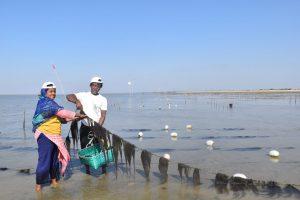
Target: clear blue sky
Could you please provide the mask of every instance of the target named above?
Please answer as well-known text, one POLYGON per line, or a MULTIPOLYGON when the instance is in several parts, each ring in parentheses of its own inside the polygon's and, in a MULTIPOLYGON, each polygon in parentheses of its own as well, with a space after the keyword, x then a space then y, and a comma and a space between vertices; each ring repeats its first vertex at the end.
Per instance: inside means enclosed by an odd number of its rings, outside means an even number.
POLYGON ((83 90, 88 90, 89 79, 94 75, 102 75, 104 82, 104 92, 129 92, 127 83, 130 79, 134 84, 134 91, 163 91, 178 90, 196 91, 212 89, 246 89, 300 87, 300 0, 237 0, 177 1, 173 0, 103 1, 28 1, 0 0, 0 94, 37 94, 43 81, 50 80, 58 82, 51 67, 52 62, 56 65, 64 87, 67 92, 73 92, 83 90))

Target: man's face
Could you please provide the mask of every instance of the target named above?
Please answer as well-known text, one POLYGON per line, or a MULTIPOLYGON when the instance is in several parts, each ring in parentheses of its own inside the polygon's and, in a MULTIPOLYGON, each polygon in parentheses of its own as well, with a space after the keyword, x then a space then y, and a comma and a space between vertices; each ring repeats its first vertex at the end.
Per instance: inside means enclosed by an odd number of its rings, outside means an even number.
POLYGON ((101 87, 100 84, 101 83, 92 83, 90 84, 91 92, 93 95, 98 95, 101 87))

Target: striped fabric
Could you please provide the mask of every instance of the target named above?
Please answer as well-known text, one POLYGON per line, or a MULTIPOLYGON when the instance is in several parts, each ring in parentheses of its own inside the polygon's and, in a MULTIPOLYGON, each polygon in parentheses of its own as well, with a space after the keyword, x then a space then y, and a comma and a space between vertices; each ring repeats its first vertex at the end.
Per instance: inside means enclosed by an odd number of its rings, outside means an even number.
MULTIPOLYGON (((70 160, 70 156, 65 146, 64 141, 61 135, 49 134, 43 133, 44 135, 54 143, 56 144, 59 150, 58 157, 58 158, 60 162, 62 167, 61 166, 60 172, 62 176, 63 176, 66 170, 68 164, 70 160)), ((36 140, 37 140, 41 133, 39 130, 36 130, 35 134, 34 136, 36 140)))

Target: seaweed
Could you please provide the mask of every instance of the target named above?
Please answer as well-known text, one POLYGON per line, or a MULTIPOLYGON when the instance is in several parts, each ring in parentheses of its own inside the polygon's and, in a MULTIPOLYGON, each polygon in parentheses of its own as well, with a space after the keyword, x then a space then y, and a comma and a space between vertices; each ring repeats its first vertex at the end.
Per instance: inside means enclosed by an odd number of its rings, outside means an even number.
POLYGON ((93 124, 92 122, 91 130, 94 136, 95 139, 96 137, 98 144, 99 144, 101 149, 103 150, 104 154, 105 161, 108 162, 108 150, 110 146, 110 138, 108 132, 99 124, 94 122, 93 124))
POLYGON ((169 160, 163 157, 160 157, 159 160, 159 165, 158 167, 161 175, 161 179, 162 183, 166 182, 168 177, 167 171, 168 173, 168 168, 169 160))
POLYGON ((242 191, 246 189, 247 189, 247 179, 242 178, 238 177, 231 177, 229 180, 230 187, 232 191, 242 191))
POLYGON ((31 170, 29 169, 22 169, 17 172, 24 174, 29 175, 30 175, 31 170))
POLYGON ((70 154, 70 146, 71 142, 69 136, 70 135, 68 135, 65 140, 65 144, 68 151, 70 154))
POLYGON ((197 168, 195 168, 193 174, 193 182, 194 186, 200 185, 200 170, 197 168))
POLYGON ((285 197, 289 197, 294 196, 297 198, 300 198, 300 190, 293 186, 294 185, 288 184, 283 188, 283 192, 285 193, 285 197))
POLYGON ((191 168, 190 167, 186 165, 184 169, 185 176, 188 181, 189 178, 189 173, 191 168))
POLYGON ((141 153, 141 159, 145 174, 148 181, 149 181, 149 175, 150 171, 151 159, 152 154, 149 152, 145 150, 144 149, 141 153))
MULTIPOLYGON (((126 169, 128 173, 128 165, 130 170, 131 168, 131 159, 132 159, 134 166, 134 172, 135 170, 135 146, 128 142, 124 141, 123 140, 124 156, 125 154, 126 169)), ((130 172, 131 174, 131 169, 130 172)))
POLYGON ((184 164, 182 163, 178 163, 178 169, 181 180, 182 183, 182 171, 184 167, 184 164))
POLYGON ((78 124, 76 120, 72 121, 72 122, 70 126, 70 129, 72 137, 72 140, 74 148, 78 148, 78 124))
POLYGON ((225 174, 219 173, 217 173, 215 179, 215 184, 220 185, 227 185, 229 181, 229 177, 225 174))
POLYGON ((266 193, 267 196, 272 197, 280 197, 282 193, 282 189, 281 188, 278 184, 278 183, 274 181, 271 181, 267 182, 267 183, 263 185, 263 192, 266 193))
POLYGON ((112 134, 112 140, 113 150, 115 165, 115 174, 117 179, 118 160, 119 155, 120 153, 121 161, 122 163, 122 139, 118 136, 114 134, 112 134))
POLYGON ((190 167, 187 165, 183 163, 178 163, 178 169, 181 180, 182 182, 182 172, 184 169, 184 173, 187 180, 188 180, 189 176, 190 167))
POLYGON ((229 177, 225 174, 219 173, 217 173, 215 179, 215 187, 218 193, 222 194, 224 193, 228 193, 228 190, 227 185, 229 181, 229 177))

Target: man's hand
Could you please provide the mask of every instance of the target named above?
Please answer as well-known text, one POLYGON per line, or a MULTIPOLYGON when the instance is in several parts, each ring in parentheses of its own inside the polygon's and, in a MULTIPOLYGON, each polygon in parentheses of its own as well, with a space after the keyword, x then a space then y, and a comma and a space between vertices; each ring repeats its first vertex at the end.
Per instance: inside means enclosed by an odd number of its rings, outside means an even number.
POLYGON ((102 110, 101 112, 101 116, 99 120, 99 123, 102 127, 103 125, 106 117, 106 113, 107 111, 106 110, 102 110))
POLYGON ((77 109, 79 110, 83 110, 83 107, 81 103, 77 98, 75 94, 70 94, 66 96, 67 100, 70 102, 71 102, 75 104, 77 109))
POLYGON ((78 99, 76 102, 76 108, 79 110, 83 110, 83 107, 80 101, 78 99))

